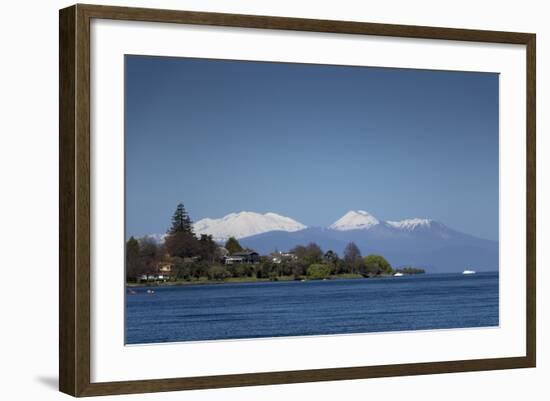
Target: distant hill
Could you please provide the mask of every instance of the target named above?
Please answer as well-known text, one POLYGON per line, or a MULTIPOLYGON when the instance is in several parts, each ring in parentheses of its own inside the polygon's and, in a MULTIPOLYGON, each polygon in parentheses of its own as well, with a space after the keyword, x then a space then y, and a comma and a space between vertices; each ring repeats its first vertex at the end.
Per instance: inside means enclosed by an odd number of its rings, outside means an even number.
POLYGON ((240 239, 241 244, 264 254, 277 250, 281 251, 290 249, 297 245, 315 242, 325 250, 331 249, 341 256, 347 243, 354 241, 363 254, 378 253, 387 258, 394 267, 414 266, 423 268, 432 273, 457 272, 470 268, 480 271, 498 270, 499 262, 499 246, 497 241, 481 239, 452 229, 439 222, 427 219, 411 219, 400 221, 380 221, 364 211, 349 212, 328 228, 307 228, 303 230, 292 232, 272 231, 240 239))
MULTIPOLYGON (((469 268, 479 271, 491 271, 498 270, 499 262, 499 246, 498 241, 482 239, 454 230, 439 222, 428 219, 415 218, 398 221, 381 221, 364 210, 350 211, 326 228, 307 227, 294 219, 273 213, 262 214, 253 212, 232 213, 220 219, 202 219, 194 224, 194 229, 197 234, 208 234, 221 243, 231 236, 237 237, 242 245, 255 250, 261 254, 268 254, 274 251, 287 251, 298 245, 305 245, 314 241, 324 250, 332 250, 343 256, 344 247, 350 242, 355 242, 364 256, 371 253, 381 254, 395 267, 413 266, 422 268, 431 273, 459 272, 469 268)), ((153 236, 162 243, 163 236, 153 236)))

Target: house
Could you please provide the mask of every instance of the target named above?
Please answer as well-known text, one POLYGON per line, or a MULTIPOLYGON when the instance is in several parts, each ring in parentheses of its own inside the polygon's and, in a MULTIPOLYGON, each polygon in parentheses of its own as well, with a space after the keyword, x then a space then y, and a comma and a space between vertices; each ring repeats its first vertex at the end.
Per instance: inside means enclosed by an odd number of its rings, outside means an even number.
POLYGON ((224 264, 227 265, 231 265, 236 264, 243 263, 243 258, 238 256, 227 256, 223 258, 224 260, 224 264))
POLYGON ((237 252, 224 258, 224 262, 226 265, 239 264, 237 263, 250 264, 256 264, 260 262, 260 257, 258 253, 254 251, 243 251, 241 252, 237 252))
POLYGON ((289 252, 291 251, 287 252, 280 252, 280 256, 288 260, 296 260, 298 259, 297 255, 293 252, 289 252))
POLYGON ((174 266, 173 265, 172 263, 168 263, 164 262, 165 263, 159 263, 157 266, 158 273, 166 276, 171 274, 174 266))
POLYGON ((147 274, 142 274, 138 276, 136 281, 139 283, 142 282, 151 282, 162 281, 166 281, 170 279, 170 275, 169 275, 165 273, 149 273, 147 274))
POLYGON ((243 258, 243 263, 255 264, 260 262, 260 256, 257 252, 249 250, 248 251, 244 251, 235 253, 230 256, 235 257, 239 257, 243 258))
POLYGON ((277 251, 275 252, 274 252, 270 255, 272 263, 279 264, 283 262, 291 261, 296 260, 298 259, 294 252, 285 252, 277 251))
POLYGON ((173 263, 167 262, 159 262, 153 266, 153 271, 147 272, 149 273, 142 274, 137 277, 137 282, 147 282, 168 281, 172 278, 175 273, 175 267, 173 263))
POLYGON ((175 268, 174 264, 169 262, 159 262, 156 266, 156 270, 154 274, 153 274, 155 282, 156 281, 164 281, 168 280, 172 277, 175 272, 174 268, 175 268))

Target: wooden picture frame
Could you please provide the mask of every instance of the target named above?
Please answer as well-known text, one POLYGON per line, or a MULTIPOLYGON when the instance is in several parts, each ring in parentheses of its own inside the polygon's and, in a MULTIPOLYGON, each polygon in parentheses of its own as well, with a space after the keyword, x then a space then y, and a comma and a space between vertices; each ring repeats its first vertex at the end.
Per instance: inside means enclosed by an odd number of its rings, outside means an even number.
POLYGON ((60 10, 59 20, 60 36, 60 98, 59 109, 60 139, 60 195, 59 210, 60 217, 59 368, 59 387, 62 392, 75 396, 84 396, 198 389, 382 377, 534 367, 536 362, 536 322, 535 221, 536 217, 535 142, 535 48, 536 34, 381 24, 354 22, 163 10, 87 5, 80 4, 60 10), (527 92, 526 96, 527 168, 526 285, 526 357, 516 357, 357 367, 306 370, 147 380, 92 383, 90 379, 91 352, 90 317, 90 85, 90 21, 95 18, 103 19, 170 23, 333 33, 514 44, 526 45, 527 92))

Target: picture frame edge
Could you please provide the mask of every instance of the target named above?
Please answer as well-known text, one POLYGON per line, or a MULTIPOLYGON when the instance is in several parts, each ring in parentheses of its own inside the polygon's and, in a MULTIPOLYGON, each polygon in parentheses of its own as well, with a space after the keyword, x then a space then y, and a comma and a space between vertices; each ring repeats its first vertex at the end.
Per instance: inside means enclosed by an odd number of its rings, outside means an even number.
POLYGON ((536 34, 528 33, 442 28, 346 21, 325 20, 187 11, 76 4, 59 10, 59 247, 59 391, 74 396, 87 396, 168 391, 356 379, 536 367, 536 65, 536 34), (274 372, 264 372, 229 375, 92 383, 90 377, 90 121, 90 22, 92 18, 177 23, 267 29, 277 29, 431 39, 521 44, 526 46, 527 114, 527 181, 526 342, 526 356, 522 357, 430 362, 424 363, 274 372))

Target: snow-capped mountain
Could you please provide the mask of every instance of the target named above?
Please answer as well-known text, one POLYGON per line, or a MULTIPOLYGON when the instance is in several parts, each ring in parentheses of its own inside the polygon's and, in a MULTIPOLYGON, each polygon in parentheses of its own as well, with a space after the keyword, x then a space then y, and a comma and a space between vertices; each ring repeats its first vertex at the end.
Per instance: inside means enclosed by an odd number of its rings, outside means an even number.
MULTIPOLYGON (((332 250, 342 255, 347 244, 354 241, 364 256, 372 253, 384 255, 395 267, 412 266, 425 268, 430 272, 460 272, 467 266, 476 266, 480 271, 499 269, 499 241, 481 239, 455 230, 434 220, 417 218, 394 221, 382 221, 363 210, 350 211, 326 228, 309 227, 291 218, 272 213, 262 213, 248 212, 232 213, 217 219, 207 218, 197 221, 194 225, 194 230, 197 235, 204 234, 212 235, 217 242, 223 242, 231 236, 238 238, 242 246, 255 250, 263 255, 278 250, 290 250, 296 246, 315 242, 324 250, 332 250)), ((149 236, 159 242, 163 241, 166 233, 149 236)))
POLYGON ((308 228, 291 232, 266 232, 241 239, 241 244, 264 254, 278 250, 289 250, 296 246, 315 242, 324 250, 330 249, 342 255, 347 244, 354 241, 364 256, 372 253, 384 255, 395 267, 416 266, 424 268, 431 272, 456 272, 464 270, 465 266, 475 265, 480 270, 498 270, 498 241, 484 240, 452 229, 434 220, 416 218, 397 221, 386 221, 380 220, 363 210, 348 212, 327 228, 308 228))
POLYGON ((341 231, 360 230, 368 230, 380 225, 381 227, 388 227, 402 231, 409 232, 419 229, 428 229, 432 227, 432 223, 438 225, 442 225, 430 219, 416 218, 400 220, 401 221, 381 221, 366 211, 362 210, 350 211, 343 216, 328 227, 330 229, 341 231))
POLYGON ((350 211, 327 228, 340 231, 345 231, 361 229, 369 229, 379 224, 380 222, 379 220, 367 212, 363 210, 356 211, 350 211))
POLYGON ((207 218, 197 221, 193 226, 195 233, 199 235, 204 234, 212 235, 215 241, 223 241, 232 236, 236 238, 242 238, 267 232, 276 231, 294 232, 307 228, 305 225, 291 218, 269 212, 264 214, 253 212, 244 211, 239 213, 231 213, 221 218, 215 219, 207 218))
POLYGON ((399 221, 386 221, 386 225, 387 224, 394 228, 406 231, 412 231, 419 228, 430 228, 432 224, 432 220, 428 219, 412 218, 414 219, 407 219, 399 221))

